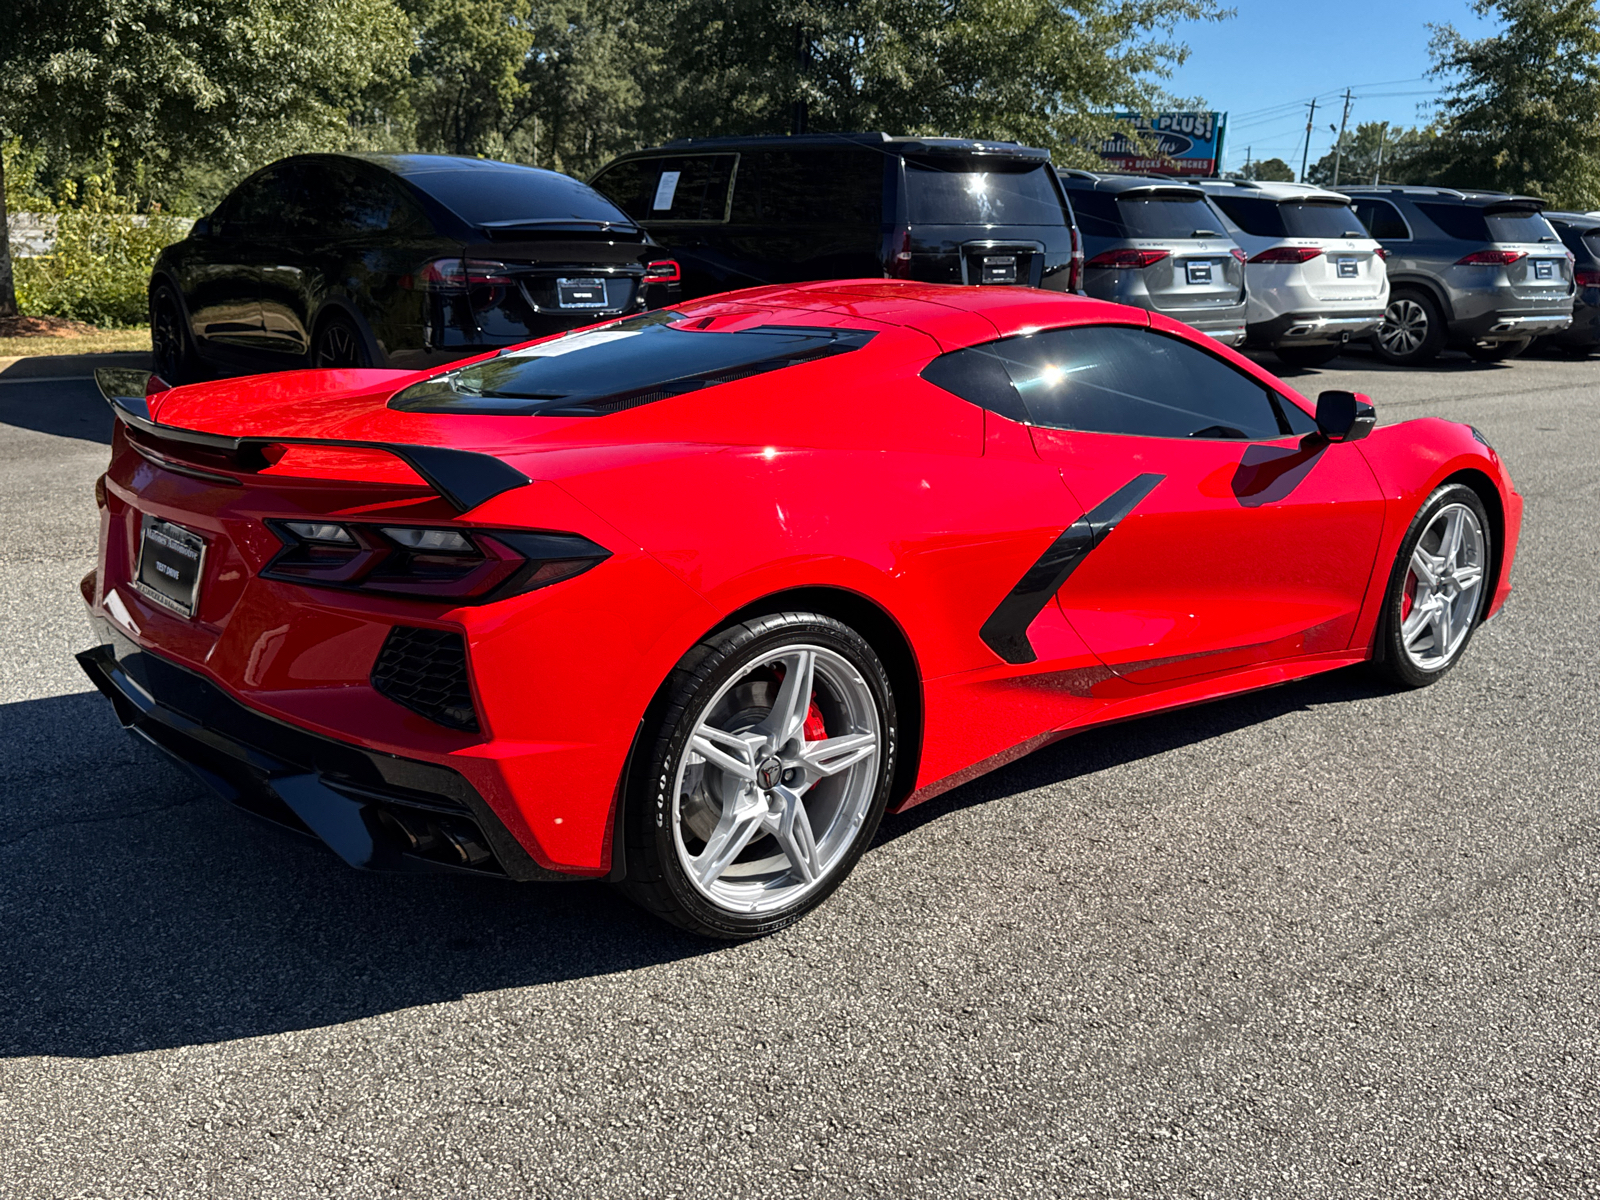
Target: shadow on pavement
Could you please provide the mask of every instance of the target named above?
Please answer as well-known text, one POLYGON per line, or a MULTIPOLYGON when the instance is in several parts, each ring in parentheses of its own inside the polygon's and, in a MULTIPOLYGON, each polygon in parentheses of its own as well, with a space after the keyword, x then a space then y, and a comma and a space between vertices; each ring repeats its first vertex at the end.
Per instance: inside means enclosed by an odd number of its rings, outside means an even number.
MULTIPOLYGON (((631 970, 724 949, 674 930, 636 910, 611 889, 591 884, 517 885, 446 876, 392 876, 351 871, 322 847, 253 820, 210 794, 178 768, 120 731, 99 694, 87 693, 0 706, 0 744, 27 747, 0 791, 0 1055, 105 1056, 313 1028, 483 992, 631 970)), ((1012 793, 1084 776, 1142 757, 1202 741, 1290 712, 1380 694, 1361 672, 1342 672, 1217 704, 1080 734, 883 823, 880 845, 950 813, 1012 793)))
POLYGON ((110 444, 114 419, 92 380, 96 367, 146 367, 151 356, 146 352, 121 352, 109 354, 45 356, 21 359, 0 370, 0 424, 65 437, 110 444))

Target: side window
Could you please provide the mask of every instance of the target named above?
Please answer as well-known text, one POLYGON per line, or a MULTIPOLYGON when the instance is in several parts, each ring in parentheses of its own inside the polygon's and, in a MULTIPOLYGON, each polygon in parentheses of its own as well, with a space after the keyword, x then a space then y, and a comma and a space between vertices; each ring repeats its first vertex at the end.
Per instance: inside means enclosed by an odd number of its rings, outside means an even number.
POLYGON ((1410 240, 1411 233, 1399 211, 1390 202, 1357 197, 1353 205, 1358 218, 1371 236, 1379 241, 1410 240))
POLYGON ((1491 240, 1488 227, 1481 210, 1463 205, 1417 203, 1418 210, 1438 227, 1450 239, 1470 241, 1487 241, 1491 240))
POLYGON ((1109 194, 1074 188, 1067 191, 1073 210, 1078 220, 1080 231, 1084 236, 1108 239, 1121 239, 1128 236, 1124 229, 1115 197, 1109 194))
POLYGON ((266 169, 236 189, 225 204, 223 222, 227 235, 255 237, 286 232, 284 216, 292 185, 286 166, 278 165, 266 169))
POLYGON ((417 228, 421 222, 420 214, 395 186, 382 179, 342 164, 309 164, 303 168, 306 176, 305 196, 311 207, 318 233, 333 237, 353 237, 405 232, 417 228))
POLYGON ((1270 440, 1313 432, 1315 421, 1257 380, 1183 340, 1134 327, 1092 326, 1048 331, 1006 339, 941 356, 922 371, 923 379, 1014 420, 1020 412, 1030 424, 1066 430, 1171 438, 1270 440))
POLYGON ((735 223, 777 225, 878 225, 882 219, 884 155, 868 150, 804 150, 742 152, 734 190, 731 219, 735 223))
POLYGON ((661 160, 644 159, 618 163, 602 171, 591 181, 591 185, 618 206, 627 215, 636 221, 648 219, 650 202, 662 169, 661 160))

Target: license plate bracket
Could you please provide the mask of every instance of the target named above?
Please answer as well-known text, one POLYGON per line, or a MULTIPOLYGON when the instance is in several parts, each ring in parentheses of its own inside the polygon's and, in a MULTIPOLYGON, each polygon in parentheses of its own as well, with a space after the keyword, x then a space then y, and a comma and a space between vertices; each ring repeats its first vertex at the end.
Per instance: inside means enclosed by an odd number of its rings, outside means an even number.
POLYGON ((1535 260, 1534 265, 1534 279, 1539 280, 1553 280, 1555 276, 1554 270, 1555 262, 1548 260, 1535 260))
POLYGON ((607 294, 604 280, 600 278, 557 278, 557 300, 560 308, 586 310, 603 309, 607 307, 607 294))
POLYGON ((1191 285, 1209 284, 1213 282, 1213 263, 1209 260, 1194 260, 1185 263, 1187 283, 1191 285))
POLYGON ((133 582, 139 592, 159 605, 190 619, 195 616, 206 551, 206 541, 199 534, 168 521, 145 514, 142 518, 139 558, 133 582))
POLYGON ((1354 279, 1359 277, 1359 265, 1357 260, 1353 258, 1340 258, 1336 260, 1337 277, 1341 279, 1354 279))
POLYGON ((981 261, 981 283, 988 285, 1002 285, 1018 283, 1018 261, 1016 255, 985 255, 981 261))

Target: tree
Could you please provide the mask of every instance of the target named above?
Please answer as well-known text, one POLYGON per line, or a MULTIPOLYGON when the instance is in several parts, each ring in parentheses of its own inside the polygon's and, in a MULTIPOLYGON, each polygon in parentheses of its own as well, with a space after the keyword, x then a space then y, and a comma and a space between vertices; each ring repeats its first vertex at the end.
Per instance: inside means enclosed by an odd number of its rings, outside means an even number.
POLYGON ((1499 34, 1469 41, 1449 25, 1433 27, 1433 73, 1448 83, 1440 107, 1439 136, 1421 160, 1430 182, 1537 194, 1559 205, 1584 210, 1600 206, 1600 19, 1595 0, 1476 0, 1474 11, 1504 23, 1499 34))
MULTIPOLYGON (((1422 160, 1438 137, 1430 130, 1392 126, 1385 122, 1365 122, 1345 134, 1337 159, 1339 182, 1351 186, 1375 181, 1404 184, 1425 182, 1427 172, 1422 160)), ((1307 182, 1327 187, 1335 185, 1336 151, 1331 150, 1307 170, 1307 182)))
POLYGON ((1247 165, 1242 173, 1244 178, 1263 181, 1290 182, 1295 181, 1295 173, 1292 167, 1280 158, 1275 157, 1263 160, 1257 160, 1247 165))
POLYGON ((533 47, 533 16, 529 0, 408 0, 406 7, 414 24, 416 48, 411 60, 410 104, 415 116, 417 147, 451 154, 503 156, 507 142, 520 128, 519 107, 529 89, 520 75, 533 47))

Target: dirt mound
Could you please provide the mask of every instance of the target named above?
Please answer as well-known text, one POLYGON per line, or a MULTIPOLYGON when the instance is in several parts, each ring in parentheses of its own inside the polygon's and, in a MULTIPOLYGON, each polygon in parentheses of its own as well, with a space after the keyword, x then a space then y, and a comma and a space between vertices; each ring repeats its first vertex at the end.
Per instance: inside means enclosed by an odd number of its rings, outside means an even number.
POLYGON ((19 316, 15 317, 0 317, 0 338, 31 337, 62 338, 73 338, 87 336, 99 332, 95 326, 81 321, 51 316, 19 316))

